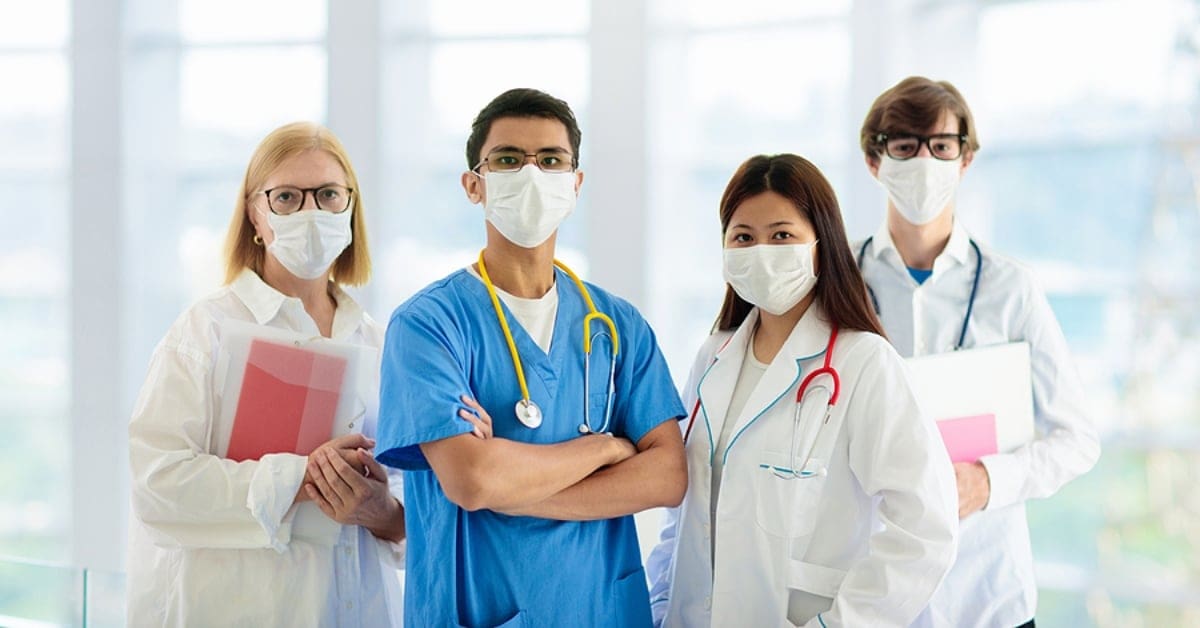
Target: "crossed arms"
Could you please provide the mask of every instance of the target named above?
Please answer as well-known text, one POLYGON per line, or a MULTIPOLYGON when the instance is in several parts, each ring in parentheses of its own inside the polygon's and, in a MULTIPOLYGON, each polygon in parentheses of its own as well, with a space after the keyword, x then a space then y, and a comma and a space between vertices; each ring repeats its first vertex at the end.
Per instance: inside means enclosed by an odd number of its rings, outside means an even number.
MULTIPOLYGON (((481 438, 476 434, 468 433, 421 444, 421 448, 449 500, 466 510, 488 509, 508 514, 563 520, 589 520, 619 517, 651 508, 678 506, 686 491, 687 475, 683 444, 676 421, 668 419, 652 429, 635 444, 623 438, 593 434, 554 444, 529 444, 501 438, 481 438)), ((480 417, 490 428, 490 420, 484 412, 480 417)), ((483 410, 472 404, 478 414, 483 410)))

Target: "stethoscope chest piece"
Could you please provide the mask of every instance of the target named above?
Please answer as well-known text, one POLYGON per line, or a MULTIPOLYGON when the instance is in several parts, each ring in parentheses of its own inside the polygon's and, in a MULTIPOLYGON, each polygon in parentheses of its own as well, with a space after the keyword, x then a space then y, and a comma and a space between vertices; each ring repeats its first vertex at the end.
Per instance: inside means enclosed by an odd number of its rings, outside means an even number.
POLYGON ((529 428, 538 428, 542 423, 543 417, 539 407, 531 400, 522 399, 517 402, 515 406, 515 412, 518 420, 524 425, 529 428))
MULTIPOLYGON (((616 361, 619 343, 616 326, 611 318, 597 310, 584 283, 565 265, 555 259, 554 264, 574 281, 590 312, 583 319, 584 331, 583 343, 584 353, 584 421, 579 429, 581 433, 593 433, 590 418, 590 390, 589 385, 591 348, 594 339, 606 336, 612 346, 612 360, 610 364, 609 378, 604 421, 599 431, 607 431, 613 401, 616 361), (590 334, 591 322, 595 319, 602 321, 609 329, 594 335, 590 334)), ((486 268, 483 251, 481 251, 477 262, 480 276, 486 287, 511 356, 522 397, 515 405, 515 414, 520 423, 531 429, 538 428, 544 420, 539 407, 531 399, 519 353, 514 340, 501 304, 486 268)))

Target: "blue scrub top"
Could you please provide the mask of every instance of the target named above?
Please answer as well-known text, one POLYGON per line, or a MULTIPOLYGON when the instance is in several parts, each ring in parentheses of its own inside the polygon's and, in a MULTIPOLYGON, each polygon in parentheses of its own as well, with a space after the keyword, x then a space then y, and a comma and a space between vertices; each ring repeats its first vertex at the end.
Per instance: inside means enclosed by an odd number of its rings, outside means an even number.
MULTIPOLYGON (((522 397, 508 348, 484 284, 463 269, 427 287, 398 308, 390 319, 384 349, 376 452, 380 462, 405 470, 405 510, 408 536, 405 613, 406 626, 650 626, 647 586, 632 516, 596 521, 574 522, 510 516, 487 510, 469 512, 449 501, 417 445, 472 431, 471 425, 457 416, 461 394, 473 396, 491 414, 495 436, 522 442, 550 444, 577 438, 583 415, 584 365, 582 320, 588 310, 575 283, 556 268, 559 303, 549 355, 542 351, 505 306, 505 313, 522 360, 531 397, 541 408, 545 419, 538 429, 527 428, 516 419, 513 406, 522 397)), ((588 283, 588 289, 598 310, 611 316, 619 331, 619 344, 611 431, 636 443, 657 425, 685 414, 651 328, 632 305, 588 283)), ((606 340, 593 343, 591 402, 593 426, 602 422, 611 349, 606 340)))

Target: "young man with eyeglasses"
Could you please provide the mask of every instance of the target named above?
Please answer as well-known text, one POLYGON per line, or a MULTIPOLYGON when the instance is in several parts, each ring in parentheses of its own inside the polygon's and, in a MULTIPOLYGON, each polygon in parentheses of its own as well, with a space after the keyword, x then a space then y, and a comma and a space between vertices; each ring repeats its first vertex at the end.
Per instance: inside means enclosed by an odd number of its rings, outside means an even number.
POLYGON ((685 414, 651 329, 632 305, 583 281, 554 259, 557 228, 573 209, 584 175, 578 168, 581 133, 567 103, 535 90, 517 89, 502 93, 478 114, 467 143, 467 169, 460 180, 470 202, 483 205, 488 240, 476 263, 427 287, 396 310, 388 328, 383 359, 378 457, 385 464, 407 469, 405 502, 408 531, 406 621, 408 626, 648 626, 652 620, 632 512, 680 503, 688 478, 677 420, 685 414))
POLYGON ((1087 416, 1082 387, 1071 361, 1065 338, 1045 296, 1027 268, 975 241, 956 217, 956 190, 980 146, 973 117, 961 93, 948 82, 910 76, 877 97, 865 119, 860 140, 869 172, 887 189, 887 216, 875 235, 853 246, 876 309, 891 342, 906 357, 1022 341, 1030 344, 1035 423, 1041 436, 1015 450, 954 464, 959 496, 960 535, 957 561, 915 626, 1033 626, 1037 594, 1024 503, 1030 499, 1048 497, 1095 465, 1100 449, 1097 435, 1087 416))

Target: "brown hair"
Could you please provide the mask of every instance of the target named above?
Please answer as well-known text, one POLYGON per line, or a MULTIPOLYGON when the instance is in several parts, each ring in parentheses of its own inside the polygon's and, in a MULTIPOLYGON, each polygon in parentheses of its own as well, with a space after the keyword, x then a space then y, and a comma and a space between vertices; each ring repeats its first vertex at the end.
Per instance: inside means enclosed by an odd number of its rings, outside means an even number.
POLYGON ((361 285, 366 283, 370 275, 371 267, 361 195, 356 176, 345 148, 329 129, 313 122, 296 122, 278 128, 265 137, 256 149, 248 165, 237 199, 225 242, 226 284, 233 282, 244 269, 249 268, 262 276, 266 248, 254 242, 256 231, 247 214, 252 196, 261 193, 260 189, 269 177, 282 163, 295 156, 310 150, 321 150, 333 157, 345 173, 347 186, 353 190, 351 224, 352 242, 332 264, 332 280, 341 285, 361 285))
POLYGON ((867 113, 860 132, 860 145, 865 155, 874 161, 882 152, 885 144, 878 139, 879 134, 907 133, 920 135, 937 124, 945 110, 958 117, 959 133, 967 137, 964 147, 964 155, 973 155, 980 147, 972 114, 962 94, 949 81, 935 81, 921 76, 910 76, 878 96, 867 113))
MULTIPOLYGON (((735 210, 747 199, 769 191, 788 199, 812 225, 819 243, 817 247, 818 276, 814 292, 831 324, 845 330, 858 330, 886 336, 871 306, 866 287, 849 246, 837 199, 831 186, 815 165, 804 158, 791 154, 753 156, 740 166, 725 189, 720 205, 722 233, 726 232, 735 210)), ((717 322, 718 330, 732 330, 741 325, 753 306, 740 297, 727 284, 725 298, 717 322)))

